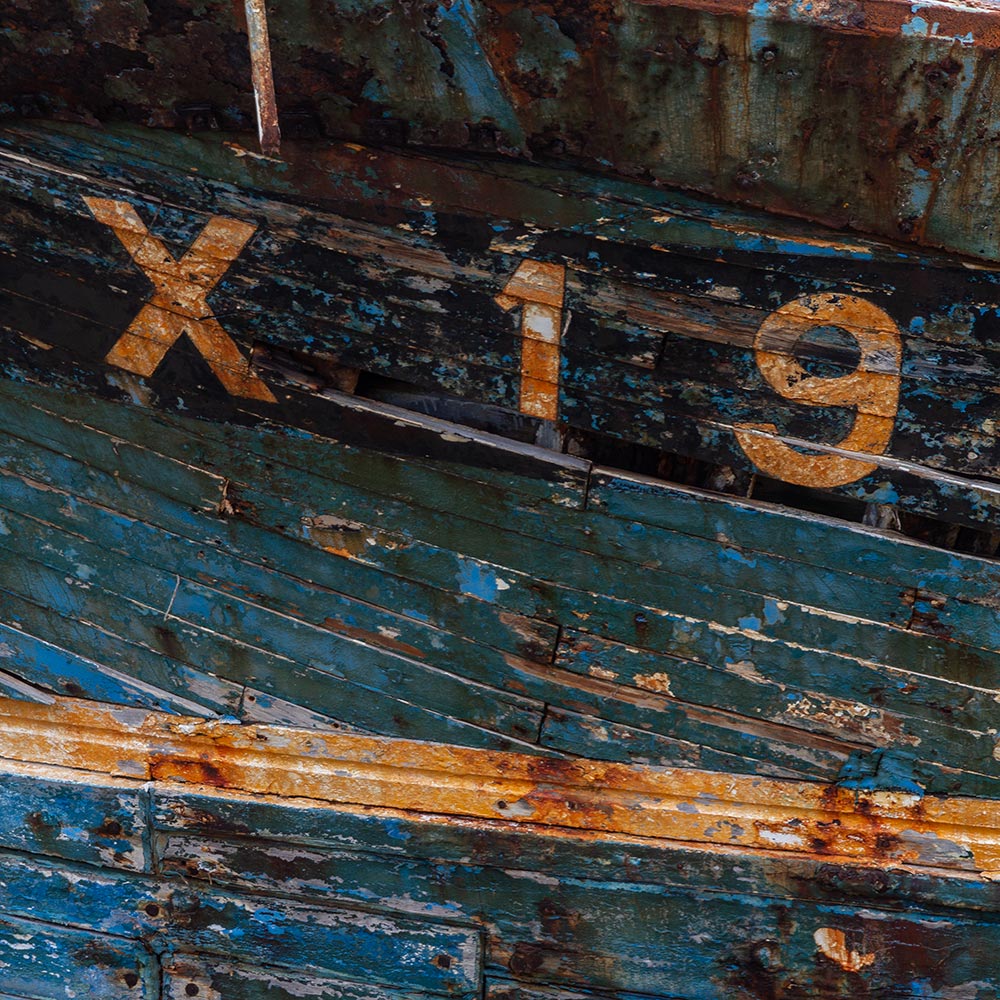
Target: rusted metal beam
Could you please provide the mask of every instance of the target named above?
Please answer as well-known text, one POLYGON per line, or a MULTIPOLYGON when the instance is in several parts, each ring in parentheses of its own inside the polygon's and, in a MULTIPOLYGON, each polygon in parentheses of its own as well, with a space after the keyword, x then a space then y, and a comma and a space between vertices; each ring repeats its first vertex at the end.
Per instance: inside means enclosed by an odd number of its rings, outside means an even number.
POLYGON ((254 94, 257 113, 259 139, 261 151, 265 156, 277 156, 280 151, 280 132, 273 74, 265 0, 245 0, 245 5, 254 94))

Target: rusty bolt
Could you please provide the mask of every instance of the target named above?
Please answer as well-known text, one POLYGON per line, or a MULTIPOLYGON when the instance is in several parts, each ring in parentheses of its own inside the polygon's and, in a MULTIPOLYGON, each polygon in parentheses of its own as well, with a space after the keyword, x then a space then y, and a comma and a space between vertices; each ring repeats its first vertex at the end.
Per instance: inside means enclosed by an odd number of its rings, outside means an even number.
POLYGON ((754 963, 761 969, 765 971, 771 971, 781 967, 780 953, 777 944, 772 941, 762 941, 751 945, 751 956, 754 963))

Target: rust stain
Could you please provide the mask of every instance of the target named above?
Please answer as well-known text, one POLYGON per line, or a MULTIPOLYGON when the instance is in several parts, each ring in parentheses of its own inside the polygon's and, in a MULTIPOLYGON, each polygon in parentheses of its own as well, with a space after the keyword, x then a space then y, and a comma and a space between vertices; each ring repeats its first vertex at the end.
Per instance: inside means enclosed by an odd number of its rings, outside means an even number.
POLYGON ((426 656, 424 651, 410 644, 400 641, 392 635, 377 631, 373 631, 350 625, 338 619, 327 617, 322 623, 323 627, 340 634, 353 638, 370 645, 375 645, 411 657, 422 659, 426 656))
MULTIPOLYGON (((236 795, 295 797, 332 810, 381 809, 417 812, 444 822, 527 824, 550 835, 600 836, 617 840, 649 837, 731 850, 803 853, 875 868, 891 862, 1000 877, 1000 804, 988 800, 925 797, 903 792, 850 790, 804 782, 685 769, 656 768, 478 750, 369 736, 333 734, 271 726, 237 726, 60 699, 51 706, 0 700, 0 755, 7 770, 44 764, 92 772, 94 779, 144 780, 223 789, 236 795)), ((865 955, 841 949, 835 934, 822 938, 828 954, 849 962, 864 962, 865 955)))
MULTIPOLYGON (((633 680, 637 687, 662 694, 667 695, 671 695, 670 679, 668 675, 662 672, 657 672, 649 675, 639 674, 634 675, 633 680)), ((603 675, 598 672, 598 668, 592 668, 592 673, 599 677, 603 675)))

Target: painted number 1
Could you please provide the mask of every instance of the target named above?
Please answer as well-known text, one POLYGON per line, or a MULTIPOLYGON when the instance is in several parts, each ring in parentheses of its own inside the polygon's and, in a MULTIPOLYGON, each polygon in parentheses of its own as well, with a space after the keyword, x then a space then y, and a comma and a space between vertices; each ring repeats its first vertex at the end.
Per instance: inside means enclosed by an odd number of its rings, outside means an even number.
POLYGON ((549 420, 557 420, 561 338, 566 269, 563 265, 527 260, 522 262, 495 300, 506 312, 521 305, 521 380, 519 409, 523 413, 549 420))

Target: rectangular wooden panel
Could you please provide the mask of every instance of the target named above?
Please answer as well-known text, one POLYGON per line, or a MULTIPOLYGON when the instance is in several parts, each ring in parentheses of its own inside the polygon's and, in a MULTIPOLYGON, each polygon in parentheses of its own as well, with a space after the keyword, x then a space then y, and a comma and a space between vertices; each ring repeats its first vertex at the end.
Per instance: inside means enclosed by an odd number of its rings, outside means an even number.
POLYGON ((112 1000, 157 1000, 159 993, 158 975, 153 958, 136 944, 68 928, 55 927, 50 924, 19 920, 0 914, 0 963, 4 988, 27 1000, 69 1000, 81 996, 98 996, 112 1000))
POLYGON ((241 1000, 403 1000, 410 997, 429 997, 434 995, 422 993, 411 987, 396 989, 369 982, 364 983, 324 978, 282 969, 238 964, 215 957, 177 954, 164 969, 164 986, 162 1000, 189 1000, 192 996, 206 998, 226 998, 237 997, 241 1000))
POLYGON ((17 764, 7 761, 4 766, 3 782, 0 786, 0 848, 136 871, 149 871, 152 863, 149 855, 147 803, 141 787, 108 782, 92 776, 84 786, 65 772, 39 764, 17 764))

